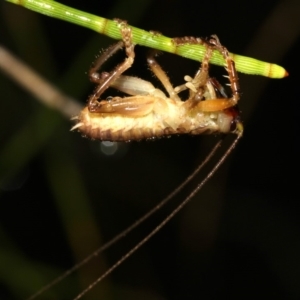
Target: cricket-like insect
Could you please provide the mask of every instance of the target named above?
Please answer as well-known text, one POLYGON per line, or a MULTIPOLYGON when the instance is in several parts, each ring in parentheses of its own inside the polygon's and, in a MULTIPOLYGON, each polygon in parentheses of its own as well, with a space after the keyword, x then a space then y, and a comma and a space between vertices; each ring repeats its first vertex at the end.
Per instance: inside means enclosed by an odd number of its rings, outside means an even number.
POLYGON ((207 50, 202 65, 194 77, 185 76, 186 83, 174 89, 165 73, 154 59, 154 55, 149 56, 147 60, 151 70, 161 82, 168 93, 168 97, 160 90, 155 88, 150 82, 138 78, 121 75, 124 71, 131 67, 135 56, 130 27, 121 24, 122 41, 111 47, 98 58, 89 73, 91 80, 98 84, 94 92, 88 100, 88 104, 78 117, 78 122, 71 130, 78 129, 84 135, 93 139, 116 141, 126 141, 157 138, 174 134, 190 134, 194 135, 206 133, 225 133, 237 131, 241 134, 242 129, 236 106, 239 99, 239 89, 237 73, 234 64, 226 48, 222 46, 216 36, 212 37, 208 42, 198 39, 173 39, 176 44, 190 42, 206 44, 207 50), (225 60, 232 93, 232 98, 227 98, 217 81, 208 77, 209 60, 214 49, 220 51, 225 60), (124 46, 127 57, 124 62, 109 73, 104 72, 99 74, 98 70, 107 59, 124 46), (123 97, 113 97, 108 100, 98 100, 105 90, 111 86, 131 96, 123 97), (181 100, 177 93, 189 88, 189 98, 185 101, 181 100))
MULTIPOLYGON (((153 54, 147 57, 148 65, 152 71, 161 82, 168 93, 168 98, 162 90, 157 89, 149 82, 139 78, 121 75, 133 64, 135 55, 130 28, 125 24, 121 24, 122 41, 108 48, 96 61, 89 73, 91 80, 98 84, 94 92, 88 99, 88 104, 76 118, 77 123, 71 130, 77 129, 84 135, 93 139, 116 141, 125 141, 149 139, 177 134, 230 133, 236 133, 237 137, 212 169, 186 199, 153 230, 100 277, 74 299, 80 299, 90 290, 130 256, 154 235, 190 201, 196 193, 200 190, 228 156, 242 135, 243 127, 239 119, 239 113, 236 105, 239 99, 239 86, 235 65, 226 48, 220 44, 218 39, 215 35, 208 41, 192 38, 175 38, 173 43, 201 43, 205 45, 207 50, 201 66, 193 78, 185 75, 185 83, 173 88, 167 76, 156 61, 153 54), (223 88, 217 80, 209 77, 209 61, 214 49, 221 52, 225 60, 232 93, 232 97, 228 98, 223 88), (124 62, 109 73, 105 72, 97 72, 106 60, 124 46, 127 57, 124 62), (112 87, 132 96, 122 97, 113 97, 108 100, 98 100, 105 90, 112 87), (178 96, 183 90, 188 90, 189 95, 185 102, 178 96)), ((145 215, 106 244, 97 250, 84 260, 43 288, 28 299, 33 299, 54 285, 86 263, 98 254, 111 246, 155 213, 171 199, 196 175, 215 153, 222 141, 219 141, 202 163, 188 178, 167 197, 145 215)))

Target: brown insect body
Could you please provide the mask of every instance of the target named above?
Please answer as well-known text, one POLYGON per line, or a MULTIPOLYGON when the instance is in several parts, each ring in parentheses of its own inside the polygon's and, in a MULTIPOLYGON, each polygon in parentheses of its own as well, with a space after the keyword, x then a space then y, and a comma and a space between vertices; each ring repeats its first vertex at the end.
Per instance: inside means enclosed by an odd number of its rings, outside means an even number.
MULTIPOLYGON (((208 112, 203 112, 193 108, 189 101, 176 101, 170 98, 165 98, 150 96, 132 96, 125 99, 130 102, 138 102, 143 101, 147 105, 149 112, 142 116, 136 117, 131 115, 112 113, 91 113, 88 107, 84 108, 79 117, 80 131, 84 135, 94 139, 116 141, 125 141, 147 139, 151 139, 176 134, 190 134, 194 135, 207 133, 222 132, 226 133, 230 131, 230 127, 234 117, 228 111, 208 112)), ((110 102, 118 101, 121 98, 113 98, 110 102)))
POLYGON ((113 141, 126 141, 157 138, 170 135, 187 134, 195 135, 217 133, 228 133, 235 130, 234 126, 239 122, 236 117, 237 113, 231 111, 239 99, 238 88, 238 81, 233 62, 228 53, 227 49, 221 45, 216 36, 209 42, 203 42, 207 47, 207 51, 200 68, 194 78, 186 76, 184 85, 173 88, 166 74, 155 60, 154 55, 150 55, 147 60, 150 68, 154 74, 161 82, 169 95, 156 88, 149 82, 135 77, 125 76, 121 74, 132 65, 135 56, 130 27, 125 26, 121 29, 123 41, 111 47, 98 58, 89 73, 92 81, 99 84, 88 100, 88 106, 84 108, 77 118, 78 122, 71 130, 78 129, 84 136, 94 139, 113 141), (209 78, 208 72, 210 59, 213 49, 218 49, 223 55, 227 63, 227 69, 233 94, 232 98, 225 97, 220 84, 214 79, 209 78), (112 55, 124 46, 128 58, 110 73, 104 72, 99 74, 98 71, 103 63, 112 55), (113 97, 109 100, 98 100, 104 91, 110 87, 112 87, 132 96, 122 97, 113 97), (178 95, 185 90, 189 90, 189 97, 184 102, 178 95))
MULTIPOLYGON (((71 130, 77 129, 84 135, 93 139, 116 141, 125 141, 149 139, 176 134, 183 134, 224 133, 233 132, 237 134, 236 138, 222 156, 198 185, 170 214, 106 271, 77 296, 75 300, 80 299, 97 284, 103 280, 151 238, 177 214, 185 206, 216 172, 237 144, 243 133, 243 126, 239 119, 239 112, 236 105, 239 99, 239 85, 234 63, 226 48, 221 45, 217 37, 213 37, 207 42, 191 38, 175 39, 175 43, 203 43, 208 47, 200 68, 193 78, 185 76, 185 83, 174 88, 165 73, 158 64, 152 55, 148 57, 148 64, 152 71, 161 82, 167 92, 168 96, 149 82, 139 78, 121 75, 123 72, 131 66, 134 60, 134 47, 131 41, 131 32, 130 27, 121 27, 123 40, 110 48, 97 59, 89 74, 92 81, 98 84, 94 92, 90 97, 87 105, 76 118, 77 123, 71 130), (223 88, 216 79, 209 77, 208 70, 212 50, 217 50, 222 53, 225 60, 232 93, 231 99, 227 96, 223 88), (127 56, 125 61, 111 72, 98 73, 100 66, 112 55, 124 46, 127 56), (124 97, 113 97, 109 100, 98 100, 104 91, 110 87, 115 88, 130 96, 124 97), (183 90, 188 90, 189 95, 185 102, 178 96, 183 90)), ((170 194, 152 209, 126 229, 69 270, 44 287, 29 299, 35 298, 88 262, 100 253, 122 239, 163 207, 188 184, 211 159, 221 144, 221 138, 210 153, 191 175, 170 194)))

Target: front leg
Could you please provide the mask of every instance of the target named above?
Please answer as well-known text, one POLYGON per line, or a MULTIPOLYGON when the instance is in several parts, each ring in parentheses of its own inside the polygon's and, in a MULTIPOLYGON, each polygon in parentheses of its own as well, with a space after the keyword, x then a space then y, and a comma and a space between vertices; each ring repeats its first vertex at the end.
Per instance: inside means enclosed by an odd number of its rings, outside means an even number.
POLYGON ((231 88, 232 92, 232 97, 230 100, 232 101, 233 105, 237 104, 240 98, 240 96, 239 91, 240 91, 238 75, 235 67, 235 63, 228 51, 227 48, 222 45, 221 44, 217 36, 213 35, 209 42, 214 45, 217 50, 222 54, 225 60, 227 65, 226 70, 227 70, 231 88))
MULTIPOLYGON (((188 100, 192 102, 196 100, 199 102, 195 105, 191 105, 188 103, 186 104, 194 108, 197 107, 197 110, 204 112, 210 112, 221 111, 227 109, 236 105, 240 97, 239 92, 239 82, 237 72, 235 68, 235 64, 228 51, 227 48, 222 45, 221 44, 217 36, 213 35, 209 41, 191 37, 177 38, 173 39, 174 43, 179 44, 203 44, 207 46, 207 51, 200 69, 197 73, 194 79, 187 77, 186 79, 188 82, 184 85, 190 89, 190 96, 188 100), (202 93, 201 88, 205 80, 205 76, 208 76, 208 72, 209 62, 213 50, 216 50, 220 52, 224 58, 226 62, 225 69, 227 70, 231 88, 232 94, 231 98, 205 99, 205 101, 199 101, 202 97, 202 93)), ((174 89, 177 93, 185 88, 184 87, 180 86, 174 89)), ((205 85, 207 86, 208 77, 207 77, 205 85)))
POLYGON ((213 48, 219 51, 223 56, 226 62, 226 66, 225 69, 227 70, 231 88, 232 94, 231 98, 211 99, 204 101, 199 102, 198 109, 201 111, 207 112, 222 111, 234 106, 236 106, 238 102, 240 97, 239 90, 239 81, 236 69, 235 68, 235 64, 228 51, 227 48, 222 45, 221 44, 217 36, 213 35, 211 39, 209 40, 209 44, 211 44, 213 48))

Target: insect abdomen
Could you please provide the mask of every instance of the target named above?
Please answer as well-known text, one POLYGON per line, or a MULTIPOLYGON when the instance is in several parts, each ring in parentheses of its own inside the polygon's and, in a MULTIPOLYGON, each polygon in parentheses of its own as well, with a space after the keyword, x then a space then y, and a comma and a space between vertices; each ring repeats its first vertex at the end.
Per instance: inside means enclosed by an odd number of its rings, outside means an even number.
MULTIPOLYGON (((77 129, 85 136, 94 139, 112 141, 126 141, 158 138, 178 134, 191 134, 193 135, 218 132, 225 132, 220 127, 220 119, 222 119, 223 112, 218 112, 213 114, 209 113, 198 112, 192 116, 184 108, 183 103, 168 103, 168 106, 164 113, 160 110, 157 114, 155 109, 150 113, 144 116, 138 117, 130 117, 122 115, 98 113, 90 113, 87 107, 80 113, 79 121, 71 130, 77 129)), ((230 122, 230 119, 225 122, 230 122)))

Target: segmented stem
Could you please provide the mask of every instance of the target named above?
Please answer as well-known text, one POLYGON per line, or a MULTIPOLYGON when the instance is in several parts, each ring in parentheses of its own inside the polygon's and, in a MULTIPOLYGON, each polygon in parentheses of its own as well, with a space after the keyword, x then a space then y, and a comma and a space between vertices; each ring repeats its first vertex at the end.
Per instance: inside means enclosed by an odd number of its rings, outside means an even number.
MULTIPOLYGON (((67 21, 88 28, 97 32, 118 40, 122 39, 120 29, 120 22, 103 18, 98 16, 75 9, 51 0, 5 0, 7 1, 16 4, 45 15, 67 21)), ((131 26, 133 36, 133 42, 136 44, 163 51, 172 53, 191 59, 198 61, 202 60, 205 53, 205 47, 198 44, 192 44, 188 42, 185 44, 176 44, 173 39, 164 36, 160 34, 148 32, 144 30, 131 26)), ((277 65, 257 60, 252 58, 230 53, 235 62, 236 68, 239 72, 254 75, 260 75, 272 78, 282 78, 288 75, 285 69, 277 65)), ((215 50, 212 56, 211 63, 221 66, 224 66, 224 58, 215 50)))

